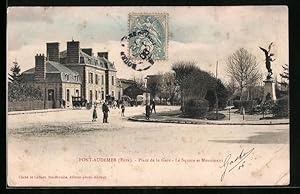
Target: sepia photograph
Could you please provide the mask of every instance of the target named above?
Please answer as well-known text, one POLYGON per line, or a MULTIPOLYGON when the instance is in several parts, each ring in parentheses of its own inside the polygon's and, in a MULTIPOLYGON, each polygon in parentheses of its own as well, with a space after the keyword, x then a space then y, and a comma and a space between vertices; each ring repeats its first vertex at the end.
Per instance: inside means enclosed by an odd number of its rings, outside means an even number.
POLYGON ((6 167, 8 187, 71 187, 170 186, 286 186, 290 183, 289 35, 288 6, 263 6, 76 6, 17 6, 7 7, 7 91, 6 167))

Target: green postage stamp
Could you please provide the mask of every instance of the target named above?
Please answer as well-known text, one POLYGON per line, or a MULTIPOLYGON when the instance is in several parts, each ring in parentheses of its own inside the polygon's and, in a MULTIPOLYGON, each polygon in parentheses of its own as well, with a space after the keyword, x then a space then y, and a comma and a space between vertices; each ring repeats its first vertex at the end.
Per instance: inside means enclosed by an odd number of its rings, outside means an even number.
POLYGON ((129 46, 128 44, 129 52, 129 57, 134 60, 146 60, 151 59, 156 61, 159 60, 167 60, 168 36, 168 13, 129 13, 129 34, 134 35, 129 40, 129 46))

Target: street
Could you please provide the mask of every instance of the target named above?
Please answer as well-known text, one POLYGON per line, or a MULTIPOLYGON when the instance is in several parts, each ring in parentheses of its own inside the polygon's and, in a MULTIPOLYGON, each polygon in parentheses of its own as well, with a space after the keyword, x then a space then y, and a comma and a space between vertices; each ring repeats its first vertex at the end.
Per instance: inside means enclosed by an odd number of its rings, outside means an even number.
MULTIPOLYGON (((26 185, 37 186, 44 186, 48 185, 57 186, 88 186, 95 185, 104 186, 129 185, 133 186, 146 185, 194 185, 260 185, 289 184, 289 125, 199 125, 187 124, 136 122, 127 121, 127 117, 144 113, 144 107, 126 107, 125 117, 121 118, 121 109, 110 109, 108 123, 102 123, 102 113, 99 107, 97 111, 99 116, 96 122, 92 122, 92 109, 71 110, 31 114, 8 115, 8 137, 7 144, 8 150, 7 154, 8 164, 8 183, 13 186, 22 186, 26 185), (241 159, 243 166, 227 171, 226 160, 241 159), (54 176, 65 176, 69 178, 58 177, 54 176), (222 174, 227 174, 221 179, 222 174)), ((179 107, 163 106, 157 106, 157 112, 180 109, 179 107)))

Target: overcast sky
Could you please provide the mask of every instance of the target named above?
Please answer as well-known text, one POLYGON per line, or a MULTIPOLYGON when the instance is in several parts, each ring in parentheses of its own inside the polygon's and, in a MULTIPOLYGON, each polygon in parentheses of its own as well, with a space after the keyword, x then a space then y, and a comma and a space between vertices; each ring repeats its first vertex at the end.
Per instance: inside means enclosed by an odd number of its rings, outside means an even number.
POLYGON ((194 7, 11 7, 7 10, 8 14, 7 29, 8 69, 16 58, 23 72, 34 66, 34 57, 36 53, 46 53, 46 42, 56 41, 60 43, 60 50, 66 49, 66 42, 73 39, 80 41, 81 47, 92 47, 94 53, 101 51, 109 51, 109 60, 114 62, 118 71, 117 76, 123 78, 142 77, 148 74, 170 71, 172 63, 184 60, 195 61, 201 69, 215 72, 215 66, 217 59, 219 64, 219 77, 223 80, 227 78, 225 73, 227 57, 239 48, 243 47, 256 56, 262 70, 266 75, 263 52, 258 47, 267 47, 270 42, 274 42, 273 50, 276 60, 272 65, 273 71, 278 75, 282 70, 281 65, 289 63, 288 58, 288 8, 284 6, 267 6, 201 7, 194 7), (120 55, 121 47, 120 40, 123 36, 128 34, 128 16, 130 12, 139 13, 169 13, 168 21, 169 27, 168 60, 156 63, 148 70, 144 72, 136 72, 127 67, 121 60, 120 55))

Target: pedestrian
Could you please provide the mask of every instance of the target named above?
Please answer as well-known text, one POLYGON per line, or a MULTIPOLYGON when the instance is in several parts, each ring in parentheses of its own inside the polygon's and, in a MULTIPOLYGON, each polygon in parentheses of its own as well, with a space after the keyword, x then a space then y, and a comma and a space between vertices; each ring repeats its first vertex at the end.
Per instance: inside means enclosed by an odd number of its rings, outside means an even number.
POLYGON ((150 107, 150 106, 148 103, 145 108, 146 110, 145 109, 146 113, 146 119, 149 120, 150 116, 150 110, 151 112, 150 107))
POLYGON ((97 117, 97 113, 96 106, 95 104, 93 111, 93 113, 92 118, 93 116, 92 122, 96 121, 97 117))
POLYGON ((155 103, 155 100, 153 98, 152 103, 151 112, 152 114, 153 110, 156 115, 155 103))
POLYGON ((117 101, 115 99, 113 102, 114 109, 118 108, 117 107, 117 101))
POLYGON ((115 102, 117 102, 117 107, 119 110, 120 106, 120 100, 119 99, 115 102))
POLYGON ((121 108, 121 117, 124 117, 125 115, 125 107, 124 103, 122 103, 121 108))
POLYGON ((107 104, 107 100, 104 104, 103 102, 102 110, 103 114, 103 123, 108 123, 108 116, 109 108, 107 104))

